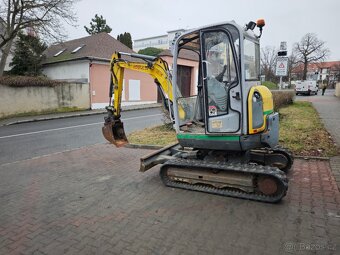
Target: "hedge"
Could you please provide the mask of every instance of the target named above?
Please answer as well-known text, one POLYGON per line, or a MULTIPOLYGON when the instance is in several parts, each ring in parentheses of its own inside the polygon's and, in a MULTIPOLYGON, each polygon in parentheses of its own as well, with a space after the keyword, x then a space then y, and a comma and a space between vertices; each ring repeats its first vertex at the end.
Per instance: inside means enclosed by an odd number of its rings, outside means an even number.
POLYGON ((14 87, 50 87, 57 86, 63 84, 65 84, 65 82, 57 81, 48 79, 48 78, 40 76, 39 77, 23 76, 11 76, 7 75, 9 76, 4 76, 0 77, 0 85, 4 85, 14 87))
POLYGON ((295 91, 293 90, 272 90, 274 105, 274 110, 276 111, 280 108, 282 107, 293 103, 295 96, 295 91))

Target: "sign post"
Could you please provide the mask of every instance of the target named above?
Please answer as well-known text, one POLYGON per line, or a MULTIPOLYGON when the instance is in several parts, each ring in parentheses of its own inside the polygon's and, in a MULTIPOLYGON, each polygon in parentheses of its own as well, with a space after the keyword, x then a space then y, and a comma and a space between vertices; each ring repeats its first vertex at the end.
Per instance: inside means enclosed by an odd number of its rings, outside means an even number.
POLYGON ((287 43, 285 42, 281 42, 280 46, 280 50, 278 51, 278 55, 276 65, 276 76, 280 76, 280 80, 279 89, 283 88, 282 87, 282 78, 283 76, 287 76, 288 65, 287 48, 287 43))

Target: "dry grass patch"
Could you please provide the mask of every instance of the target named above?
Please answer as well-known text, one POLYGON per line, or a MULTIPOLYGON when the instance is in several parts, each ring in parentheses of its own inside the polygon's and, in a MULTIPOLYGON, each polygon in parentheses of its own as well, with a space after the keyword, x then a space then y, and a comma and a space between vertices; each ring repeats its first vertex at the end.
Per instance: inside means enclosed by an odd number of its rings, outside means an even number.
POLYGON ((322 124, 316 111, 309 102, 296 102, 289 106, 279 109, 280 117, 280 144, 285 147, 289 148, 295 155, 310 156, 333 156, 337 154, 337 149, 331 137, 322 124))
POLYGON ((159 126, 143 129, 145 130, 136 131, 128 135, 128 137, 129 143, 134 144, 142 144, 153 145, 164 146, 177 142, 176 134, 174 130, 168 125, 161 125, 163 126, 159 126))

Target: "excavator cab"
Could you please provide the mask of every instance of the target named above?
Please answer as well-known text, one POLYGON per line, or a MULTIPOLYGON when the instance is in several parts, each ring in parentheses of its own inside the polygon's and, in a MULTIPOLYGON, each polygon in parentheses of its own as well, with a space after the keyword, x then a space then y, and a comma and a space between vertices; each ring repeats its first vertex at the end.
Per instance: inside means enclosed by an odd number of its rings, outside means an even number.
MULTIPOLYGON (((196 80, 198 81, 197 88, 191 90, 197 95, 192 95, 188 98, 180 97, 176 101, 179 106, 187 105, 184 108, 188 110, 184 116, 178 115, 178 124, 177 129, 179 134, 190 134, 194 133, 204 135, 219 135, 229 133, 239 134, 241 119, 241 100, 239 70, 237 53, 234 44, 239 43, 239 37, 236 32, 232 34, 232 28, 218 27, 199 30, 188 34, 179 39, 177 51, 177 56, 189 51, 196 53, 199 60, 199 71, 196 80)), ((174 64, 174 74, 177 69, 177 62, 175 59, 174 64)), ((195 84, 188 84, 188 86, 195 86, 195 84)), ((173 79, 177 79, 176 74, 173 79)))
MULTIPOLYGON (((191 54, 196 54, 199 64, 199 70, 196 78, 197 84, 187 84, 192 94, 186 97, 174 92, 174 108, 175 126, 179 142, 182 146, 200 149, 235 151, 243 151, 260 147, 275 147, 278 142, 278 114, 274 113, 272 95, 266 87, 260 85, 260 52, 259 41, 260 35, 256 35, 252 30, 257 25, 251 21, 245 28, 238 26, 234 21, 229 23, 219 24, 190 31, 180 36, 175 43, 174 50, 173 76, 172 83, 175 88, 180 75, 178 59, 180 55, 191 54)), ((263 23, 259 22, 258 26, 262 34, 263 23)))

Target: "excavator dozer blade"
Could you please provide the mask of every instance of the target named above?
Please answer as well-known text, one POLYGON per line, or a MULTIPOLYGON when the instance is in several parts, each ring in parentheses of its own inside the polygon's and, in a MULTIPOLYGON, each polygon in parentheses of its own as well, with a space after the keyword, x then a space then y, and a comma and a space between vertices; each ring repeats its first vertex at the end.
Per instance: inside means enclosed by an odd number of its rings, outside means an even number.
POLYGON ((110 118, 106 119, 103 127, 102 128, 102 133, 106 140, 113 144, 117 147, 121 147, 127 144, 128 142, 127 138, 125 134, 123 123, 119 120, 113 120, 110 118))

